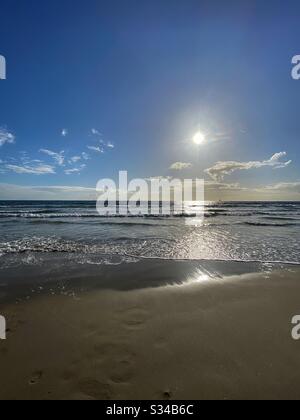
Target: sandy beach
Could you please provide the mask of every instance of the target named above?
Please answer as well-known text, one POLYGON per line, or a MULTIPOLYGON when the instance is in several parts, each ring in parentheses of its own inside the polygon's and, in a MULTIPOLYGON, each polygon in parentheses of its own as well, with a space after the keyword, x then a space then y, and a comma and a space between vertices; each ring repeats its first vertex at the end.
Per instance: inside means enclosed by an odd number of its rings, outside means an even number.
POLYGON ((300 101, 300 1, 210 0, 45 0, 1 1, 0 58, 0 400, 104 400, 104 415, 127 415, 134 419, 144 415, 199 415, 204 400, 300 400, 300 140, 300 122, 298 108, 300 101))
MULTIPOLYGON (((183 277, 181 283, 125 291, 119 290, 97 289, 74 294, 46 294, 18 303, 12 302, 1 305, 1 313, 6 316, 8 332, 6 341, 0 341, 0 399, 98 399, 102 400, 153 399, 169 400, 180 399, 300 399, 300 343, 291 338, 291 321, 293 316, 300 313, 300 270, 292 267, 279 271, 212 278, 193 270, 195 275, 183 277)), ((174 274, 185 270, 180 263, 173 263, 174 274)))

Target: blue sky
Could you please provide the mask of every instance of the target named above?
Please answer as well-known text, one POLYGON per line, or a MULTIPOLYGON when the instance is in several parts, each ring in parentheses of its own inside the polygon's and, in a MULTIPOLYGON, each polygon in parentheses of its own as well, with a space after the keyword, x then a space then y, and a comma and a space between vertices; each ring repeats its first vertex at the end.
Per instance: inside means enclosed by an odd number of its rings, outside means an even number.
POLYGON ((0 198, 63 198, 66 190, 70 198, 87 198, 100 178, 116 178, 119 170, 128 170, 130 178, 163 176, 190 177, 205 177, 209 199, 300 199, 299 143, 300 123, 298 109, 300 102, 300 82, 291 79, 292 57, 300 52, 299 1, 263 1, 141 0, 76 0, 28 1, 11 0, 1 5, 0 54, 5 56, 7 64, 7 80, 0 80, 0 198), (192 142, 196 132, 205 134, 205 142, 198 147, 192 142))

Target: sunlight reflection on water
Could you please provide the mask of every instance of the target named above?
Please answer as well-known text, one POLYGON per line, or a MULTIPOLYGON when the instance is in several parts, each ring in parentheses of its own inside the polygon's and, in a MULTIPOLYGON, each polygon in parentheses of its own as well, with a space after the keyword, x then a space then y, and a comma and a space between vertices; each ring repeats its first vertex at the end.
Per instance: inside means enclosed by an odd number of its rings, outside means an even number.
POLYGON ((197 269, 182 282, 179 286, 195 285, 196 284, 202 285, 209 284, 213 284, 222 280, 222 276, 219 273, 215 272, 211 272, 201 267, 197 269))

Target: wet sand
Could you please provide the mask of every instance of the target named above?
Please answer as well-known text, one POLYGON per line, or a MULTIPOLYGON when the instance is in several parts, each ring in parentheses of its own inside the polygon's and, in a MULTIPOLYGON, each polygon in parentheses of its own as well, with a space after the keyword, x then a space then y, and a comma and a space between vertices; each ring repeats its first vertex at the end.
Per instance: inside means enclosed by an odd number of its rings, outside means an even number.
MULTIPOLYGON (((300 270, 292 268, 274 272, 211 278, 200 273, 184 278, 182 283, 138 290, 92 290, 76 294, 42 295, 24 302, 2 304, 0 311, 7 319, 8 336, 6 341, 0 341, 0 399, 166 399, 300 399, 300 341, 294 341, 291 336, 291 320, 294 315, 300 314, 300 270)), ((173 265, 175 278, 179 270, 178 263, 173 265)))

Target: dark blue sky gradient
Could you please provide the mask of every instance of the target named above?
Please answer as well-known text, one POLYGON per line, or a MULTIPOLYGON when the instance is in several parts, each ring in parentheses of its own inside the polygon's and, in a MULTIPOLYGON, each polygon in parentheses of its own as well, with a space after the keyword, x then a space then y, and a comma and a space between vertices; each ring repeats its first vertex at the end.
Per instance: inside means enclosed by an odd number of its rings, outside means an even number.
POLYGON ((40 154, 38 149, 45 148, 58 152, 64 150, 67 156, 79 155, 95 142, 90 133, 91 128, 96 128, 103 133, 104 139, 115 144, 115 148, 103 154, 93 154, 81 174, 66 175, 63 168, 57 168, 55 175, 22 175, 11 172, 0 174, 2 182, 23 185, 72 185, 93 186, 100 177, 115 177, 118 170, 127 169, 132 177, 145 177, 170 174, 168 167, 175 161, 191 162, 194 166, 188 176, 203 176, 203 171, 218 161, 236 160, 244 161, 269 159, 276 152, 286 151, 293 162, 287 169, 275 171, 268 167, 257 171, 238 172, 230 176, 230 182, 242 182, 249 186, 299 180, 300 83, 291 79, 291 58, 300 52, 300 1, 266 1, 138 0, 50 0, 10 0, 1 2, 0 53, 6 57, 8 80, 0 82, 0 125, 16 134, 16 144, 3 146, 0 150, 0 159, 17 158, 25 150, 32 159, 42 159, 50 164, 52 158, 40 154), (213 133, 225 133, 229 138, 213 142, 201 149, 198 157, 194 145, 188 141, 198 129, 213 133), (60 135, 62 128, 69 129, 69 135, 64 138, 60 135))

